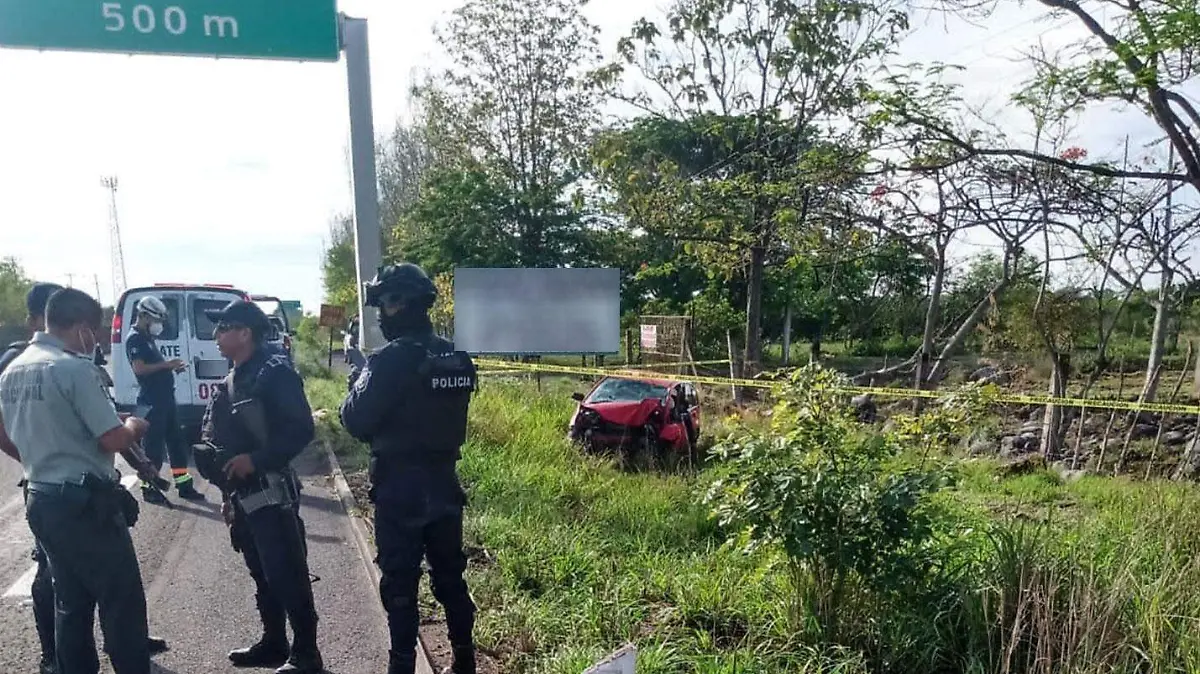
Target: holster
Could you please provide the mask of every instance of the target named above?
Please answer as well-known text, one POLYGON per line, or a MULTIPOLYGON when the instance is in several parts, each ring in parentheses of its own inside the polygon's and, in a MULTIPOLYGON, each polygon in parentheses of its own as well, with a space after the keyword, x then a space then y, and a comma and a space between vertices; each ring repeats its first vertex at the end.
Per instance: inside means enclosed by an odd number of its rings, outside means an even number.
POLYGON ((128 527, 134 527, 139 518, 140 508, 136 499, 118 483, 102 480, 91 474, 86 474, 82 482, 82 486, 88 493, 88 504, 89 508, 101 522, 107 522, 114 516, 119 514, 128 527))
POLYGON ((221 448, 209 443, 199 443, 192 446, 194 458, 197 470, 203 478, 220 489, 223 495, 232 494, 234 486, 226 479, 223 469, 226 463, 236 455, 234 451, 221 448))
POLYGON ((267 506, 290 506, 299 501, 300 485, 299 480, 293 469, 287 467, 280 471, 256 472, 246 481, 236 487, 233 493, 234 503, 247 515, 267 506))

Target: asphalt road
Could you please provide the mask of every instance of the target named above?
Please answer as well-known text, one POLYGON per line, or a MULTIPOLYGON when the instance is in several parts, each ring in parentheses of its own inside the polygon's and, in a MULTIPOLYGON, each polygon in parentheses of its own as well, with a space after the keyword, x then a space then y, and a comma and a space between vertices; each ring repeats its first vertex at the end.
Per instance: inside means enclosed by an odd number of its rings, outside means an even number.
MULTIPOLYGON (((173 498, 174 508, 144 504, 133 537, 146 590, 151 633, 167 639, 171 650, 153 658, 161 674, 217 674, 229 672, 270 670, 237 670, 229 665, 225 653, 257 640, 260 629, 253 603, 253 587, 240 556, 229 545, 227 529, 219 515, 219 495, 215 487, 199 482, 198 487, 208 498, 208 503, 192 503, 173 498)), ((354 542, 350 520, 333 490, 323 453, 313 447, 294 463, 305 481, 301 513, 307 527, 310 571, 320 579, 313 585, 319 617, 319 643, 330 674, 370 674, 386 670, 387 630, 379 600, 354 542)), ((35 674, 39 651, 30 607, 29 586, 34 572, 30 554, 32 538, 25 520, 19 488, 20 470, 16 463, 0 457, 0 672, 7 674, 35 674)))

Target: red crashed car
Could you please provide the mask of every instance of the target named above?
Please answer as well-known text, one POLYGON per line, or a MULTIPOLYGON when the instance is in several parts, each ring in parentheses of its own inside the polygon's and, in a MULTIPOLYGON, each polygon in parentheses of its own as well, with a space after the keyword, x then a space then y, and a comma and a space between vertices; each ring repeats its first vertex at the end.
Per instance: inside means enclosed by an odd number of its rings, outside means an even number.
POLYGON ((699 397, 692 383, 650 378, 633 378, 609 376, 599 380, 588 394, 576 393, 572 396, 579 404, 569 424, 568 437, 594 451, 642 447, 657 451, 666 449, 688 452, 694 448, 700 432, 700 418, 699 397))

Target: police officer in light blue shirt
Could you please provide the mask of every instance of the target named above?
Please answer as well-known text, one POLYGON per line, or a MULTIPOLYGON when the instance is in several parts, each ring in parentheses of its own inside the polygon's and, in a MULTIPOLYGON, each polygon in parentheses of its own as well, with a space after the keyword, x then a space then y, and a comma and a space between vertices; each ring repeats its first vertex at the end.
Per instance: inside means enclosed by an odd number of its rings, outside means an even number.
POLYGON ((0 447, 8 454, 19 453, 28 488, 26 513, 30 528, 49 560, 57 604, 55 620, 57 669, 61 674, 97 674, 99 662, 93 637, 93 617, 98 605, 105 646, 116 674, 149 674, 150 664, 145 596, 137 558, 128 529, 132 516, 123 498, 132 499, 118 484, 114 456, 136 444, 148 429, 144 420, 131 417, 122 423, 102 388, 99 373, 89 357, 94 351, 103 315, 100 303, 81 291, 69 288, 54 292, 46 307, 47 332, 37 332, 28 347, 0 374, 0 447))

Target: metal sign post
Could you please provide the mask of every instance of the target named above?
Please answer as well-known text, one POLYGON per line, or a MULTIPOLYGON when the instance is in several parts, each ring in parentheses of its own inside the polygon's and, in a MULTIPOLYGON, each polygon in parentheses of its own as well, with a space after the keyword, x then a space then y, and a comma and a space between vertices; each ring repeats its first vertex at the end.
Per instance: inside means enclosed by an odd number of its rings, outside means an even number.
POLYGON ((349 17, 343 14, 341 18, 342 47, 346 56, 350 119, 352 171, 355 207, 355 237, 357 289, 360 338, 359 349, 368 354, 384 345, 384 340, 378 324, 377 310, 364 304, 363 284, 372 278, 382 261, 382 239, 379 215, 369 60, 367 19, 349 17))

